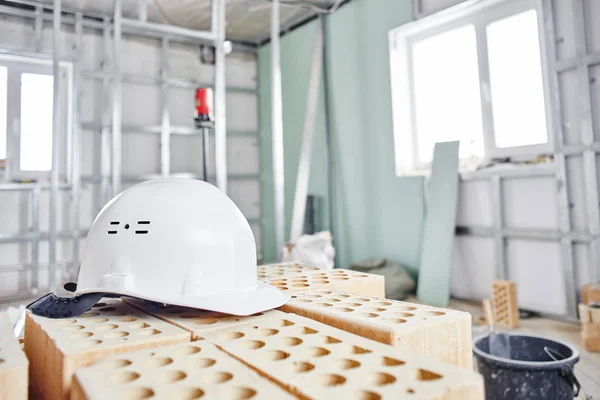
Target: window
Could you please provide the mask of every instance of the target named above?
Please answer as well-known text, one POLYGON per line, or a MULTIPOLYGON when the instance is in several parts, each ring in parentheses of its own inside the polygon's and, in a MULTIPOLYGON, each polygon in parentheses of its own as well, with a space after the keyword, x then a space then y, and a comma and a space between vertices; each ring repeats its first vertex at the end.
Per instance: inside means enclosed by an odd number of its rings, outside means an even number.
POLYGON ((539 1, 531 0, 501 0, 493 2, 482 2, 450 9, 390 31, 390 54, 396 169, 397 176, 427 171, 432 161, 434 143, 459 139, 461 167, 470 170, 485 158, 534 157, 552 150, 548 133, 549 121, 546 111, 548 103, 543 59, 539 1))
MULTIPOLYGON (((51 61, 13 56, 0 56, 0 162, 6 161, 6 173, 10 179, 35 179, 47 176, 52 166, 54 82, 51 61)), ((68 87, 70 87, 70 64, 61 64, 61 75, 64 79, 60 96, 64 111, 68 103, 68 87)), ((69 128, 69 119, 61 118, 61 131, 67 132, 69 128)), ((61 142, 61 147, 67 144, 61 142)), ((67 138, 66 134, 61 136, 67 138)))

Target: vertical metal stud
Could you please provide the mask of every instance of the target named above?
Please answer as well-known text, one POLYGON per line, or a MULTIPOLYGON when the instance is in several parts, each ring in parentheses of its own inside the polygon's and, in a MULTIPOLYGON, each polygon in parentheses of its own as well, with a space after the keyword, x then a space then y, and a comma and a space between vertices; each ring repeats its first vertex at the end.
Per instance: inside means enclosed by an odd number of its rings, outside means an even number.
POLYGON ((113 102, 112 129, 112 168, 111 195, 116 196, 121 190, 121 184, 122 146, 121 148, 122 140, 122 122, 121 118, 122 114, 122 94, 120 48, 122 37, 122 0, 114 0, 113 37, 113 102))
POLYGON ((53 75, 54 79, 53 86, 53 120, 52 155, 52 167, 50 179, 49 226, 49 264, 48 291, 53 291, 55 287, 55 273, 57 258, 57 231, 58 201, 59 170, 60 166, 61 114, 61 95, 60 51, 61 39, 61 0, 54 0, 53 21, 53 75))
POLYGON ((494 215, 494 229, 495 249, 496 271, 495 276, 499 279, 508 279, 509 277, 508 270, 505 258, 505 239, 503 235, 504 223, 502 204, 502 189, 500 176, 496 175, 491 177, 492 208, 494 215))
POLYGON ((109 126, 111 118, 110 103, 111 98, 110 89, 110 76, 111 70, 110 55, 111 27, 109 18, 105 18, 103 22, 103 32, 104 54, 102 66, 103 75, 102 82, 102 105, 101 128, 101 150, 100 163, 101 175, 100 200, 97 205, 95 213, 99 212, 100 208, 107 202, 110 196, 110 191, 109 184, 111 163, 110 140, 111 135, 109 126))
POLYGON ((147 8, 148 0, 138 0, 138 19, 143 22, 147 22, 147 8))
POLYGON ((216 181, 217 185, 222 191, 227 192, 227 161, 226 112, 225 59, 225 50, 224 46, 225 42, 226 14, 225 0, 212 0, 212 14, 211 21, 213 25, 211 28, 216 37, 215 44, 215 153, 216 181))
POLYGON ((285 242, 285 191, 284 168, 283 130, 282 109, 282 94, 281 79, 280 56, 280 7, 279 0, 273 0, 271 10, 271 77, 272 81, 271 88, 271 125, 272 143, 274 195, 275 221, 275 234, 277 254, 281 251, 285 242))
POLYGON ((35 52, 41 53, 43 48, 43 7, 39 6, 36 6, 35 9, 34 32, 35 38, 35 52))
POLYGON ((160 139, 161 147, 161 175, 164 179, 170 176, 170 152, 171 148, 170 143, 170 126, 169 103, 168 68, 168 49, 169 43, 167 38, 163 38, 161 48, 160 74, 161 86, 161 107, 162 111, 161 126, 161 135, 160 139))
POLYGON ((32 290, 37 291, 39 288, 39 252, 40 230, 40 197, 41 189, 38 183, 33 188, 31 192, 31 233, 33 234, 31 244, 31 263, 32 267, 31 276, 31 280, 32 290))
POLYGON ((83 15, 79 11, 75 16, 75 57, 73 75, 73 94, 74 98, 72 140, 71 175, 71 186, 72 184, 70 214, 72 241, 72 259, 76 266, 79 262, 80 222, 81 182, 81 137, 82 133, 81 126, 82 82, 81 77, 81 70, 83 59, 84 46, 83 45, 83 15))

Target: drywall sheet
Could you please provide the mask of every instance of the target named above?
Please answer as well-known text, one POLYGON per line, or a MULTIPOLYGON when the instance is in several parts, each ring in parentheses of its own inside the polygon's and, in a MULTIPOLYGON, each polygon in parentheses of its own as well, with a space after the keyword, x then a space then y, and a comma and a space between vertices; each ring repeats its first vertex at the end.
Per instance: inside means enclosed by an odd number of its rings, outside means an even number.
POLYGON ((458 175, 459 149, 459 141, 436 143, 435 147, 429 191, 429 202, 426 213, 420 263, 417 296, 423 303, 440 306, 448 306, 450 291, 450 278, 451 260, 455 231, 459 179, 458 175))

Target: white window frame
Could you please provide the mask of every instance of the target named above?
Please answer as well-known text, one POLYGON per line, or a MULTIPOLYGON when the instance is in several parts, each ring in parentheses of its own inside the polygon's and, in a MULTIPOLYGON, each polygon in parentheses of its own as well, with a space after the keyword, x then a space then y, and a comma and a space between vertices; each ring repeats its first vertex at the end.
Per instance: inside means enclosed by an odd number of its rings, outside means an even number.
MULTIPOLYGON (((53 75, 53 63, 51 59, 7 54, 0 54, 0 65, 7 67, 7 96, 6 147, 5 172, 11 180, 36 180, 49 178, 51 171, 26 171, 20 169, 21 143, 20 137, 21 103, 21 74, 25 73, 53 75)), ((62 79, 60 98, 62 103, 61 114, 61 125, 59 137, 61 152, 65 153, 71 145, 70 134, 73 128, 72 115, 73 100, 71 94, 73 85, 72 62, 60 61, 59 65, 62 79)), ((65 157, 61 157, 63 161, 59 168, 59 173, 66 171, 65 157)), ((53 131, 53 141, 56 136, 53 131)))
MULTIPOLYGON (((548 57, 546 47, 547 38, 544 21, 543 8, 543 0, 470 0, 448 9, 394 29, 389 31, 389 46, 395 162, 396 175, 400 176, 428 174, 432 163, 418 163, 417 153, 415 99, 413 77, 412 46, 414 42, 469 24, 475 25, 477 45, 483 127, 484 159, 500 158, 531 159, 543 154, 549 154, 554 150, 552 108, 552 95, 548 57), (487 49, 487 36, 486 27, 491 23, 531 9, 536 11, 541 62, 547 137, 547 143, 514 147, 500 148, 495 145, 487 49)), ((463 168, 469 166, 461 164, 463 168)))

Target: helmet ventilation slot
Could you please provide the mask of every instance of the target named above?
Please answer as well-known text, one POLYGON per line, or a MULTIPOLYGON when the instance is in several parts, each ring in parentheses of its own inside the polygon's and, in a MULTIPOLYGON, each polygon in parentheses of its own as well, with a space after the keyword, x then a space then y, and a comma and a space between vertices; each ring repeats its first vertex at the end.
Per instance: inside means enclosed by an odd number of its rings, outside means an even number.
POLYGON ((111 220, 110 225, 118 225, 121 223, 118 221, 112 221, 111 220))
POLYGON ((137 230, 136 229, 135 234, 148 234, 148 231, 146 230, 137 230))
POLYGON ((113 230, 109 230, 108 233, 109 234, 117 234, 117 231, 113 230))

